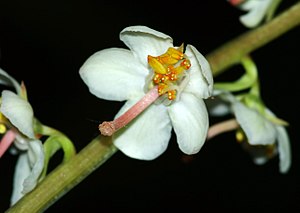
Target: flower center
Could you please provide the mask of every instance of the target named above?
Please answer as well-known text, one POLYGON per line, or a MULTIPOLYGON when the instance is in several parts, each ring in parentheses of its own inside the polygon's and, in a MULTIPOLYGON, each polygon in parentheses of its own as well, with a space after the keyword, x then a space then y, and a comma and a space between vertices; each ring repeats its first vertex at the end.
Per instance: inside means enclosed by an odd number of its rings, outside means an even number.
POLYGON ((189 69, 191 65, 190 61, 187 57, 183 52, 183 44, 178 49, 171 47, 163 54, 159 56, 148 56, 148 62, 150 66, 153 70, 153 72, 147 80, 146 87, 146 94, 134 105, 123 114, 114 120, 107 122, 108 121, 102 122, 99 126, 99 130, 103 136, 110 136, 120 129, 127 125, 129 123, 154 102, 161 98, 161 99, 166 105, 170 104, 173 100, 178 99, 179 95, 186 85, 188 81, 188 75, 185 71, 189 69))
POLYGON ((184 88, 188 79, 188 75, 186 71, 191 67, 190 61, 187 57, 183 52, 184 47, 183 44, 177 48, 170 47, 164 54, 155 57, 148 54, 148 62, 150 66, 153 70, 153 74, 151 76, 150 83, 149 87, 157 86, 159 95, 161 96, 163 100, 165 99, 169 100, 164 104, 169 104, 178 97, 180 93, 184 88))

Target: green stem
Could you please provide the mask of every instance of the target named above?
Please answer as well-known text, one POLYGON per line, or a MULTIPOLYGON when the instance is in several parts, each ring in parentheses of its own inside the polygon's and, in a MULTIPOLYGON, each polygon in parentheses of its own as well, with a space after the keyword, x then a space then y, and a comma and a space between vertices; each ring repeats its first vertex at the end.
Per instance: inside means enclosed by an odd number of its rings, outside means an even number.
POLYGON ((226 43, 207 55, 206 57, 210 64, 215 77, 220 74, 233 65, 238 64, 243 56, 247 55, 257 49, 277 38, 292 29, 296 27, 300 24, 300 1, 282 13, 272 20, 262 26, 247 32, 230 41, 226 43))
MULTIPOLYGON (((24 213, 30 212, 31 213, 44 211, 66 193, 82 181, 86 177, 107 160, 117 151, 116 147, 112 144, 110 137, 100 137, 95 139, 83 149, 68 162, 58 167, 47 176, 43 181, 39 183, 35 190, 25 196, 11 208, 5 212, 9 213, 13 212, 24 213)), ((212 68, 214 75, 215 76, 221 73, 227 68, 237 63, 239 63, 242 57, 257 49, 265 44, 270 42, 284 33, 300 24, 300 3, 297 3, 289 9, 273 20, 264 25, 237 38, 229 42, 207 55, 207 58, 212 68)))
POLYGON ((92 141, 71 160, 66 163, 59 166, 44 179, 33 191, 29 193, 25 196, 13 206, 5 212, 27 213, 29 212, 31 213, 40 212, 44 211, 65 194, 101 165, 114 154, 117 150, 111 141, 111 137, 97 137, 92 141))

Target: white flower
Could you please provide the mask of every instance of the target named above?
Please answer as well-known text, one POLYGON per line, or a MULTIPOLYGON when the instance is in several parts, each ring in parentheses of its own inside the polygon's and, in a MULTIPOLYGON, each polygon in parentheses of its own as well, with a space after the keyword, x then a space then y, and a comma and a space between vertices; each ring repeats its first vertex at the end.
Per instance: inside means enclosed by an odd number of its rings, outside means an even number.
MULTIPOLYGON (((253 147, 262 145, 263 146, 273 145, 276 147, 272 154, 273 156, 278 150, 280 160, 279 167, 281 173, 286 173, 289 169, 291 165, 291 151, 289 138, 286 130, 284 126, 282 121, 277 118, 268 108, 264 108, 263 113, 259 112, 256 107, 250 107, 241 102, 235 97, 229 93, 224 93, 218 95, 219 91, 215 91, 218 96, 223 100, 227 101, 229 105, 223 104, 225 103, 220 103, 215 106, 211 108, 212 115, 224 115, 224 113, 231 111, 235 116, 237 121, 244 132, 247 138, 248 143, 253 147), (223 110, 227 108, 226 107, 230 110, 223 110)), ((269 156, 259 155, 254 154, 254 162, 258 164, 264 163, 268 160, 269 156)))
POLYGON ((228 2, 230 2, 235 5, 237 6, 242 10, 248 12, 240 17, 240 20, 242 24, 249 28, 251 28, 255 27, 260 24, 265 17, 272 4, 275 0, 256 0, 236 1, 232 1, 232 0, 228 2), (237 3, 232 3, 233 2, 239 2, 237 3))
POLYGON ((43 169, 44 163, 44 152, 42 142, 35 137, 33 129, 33 111, 31 106, 25 99, 21 97, 22 89, 15 79, 13 78, 0 68, 0 83, 9 86, 13 86, 19 95, 7 90, 2 91, 0 114, 1 115, 0 124, 5 125, 8 129, 4 135, 0 143, 0 150, 1 152, 9 146, 13 141, 15 146, 21 151, 15 170, 13 186, 13 193, 11 199, 11 206, 23 196, 34 188, 38 182, 38 179, 43 169))
MULTIPOLYGON (((203 98, 207 98, 211 95, 213 86, 213 80, 210 67, 206 59, 191 45, 187 45, 185 53, 186 57, 191 61, 191 68, 187 71, 189 74, 189 80, 181 92, 180 100, 173 101, 171 105, 167 106, 163 104, 152 104, 136 119, 127 126, 113 135, 114 144, 124 153, 132 158, 148 160, 154 159, 163 153, 167 148, 171 133, 173 127, 177 136, 177 141, 180 149, 187 154, 193 154, 198 152, 206 139, 206 136, 209 124, 207 111, 203 98)), ((131 50, 120 48, 115 48, 105 49, 94 54, 86 61, 80 69, 80 76, 87 85, 91 93, 102 99, 122 101, 127 100, 125 104, 117 114, 116 119, 128 109, 141 99, 145 94, 144 88, 147 87, 147 75, 154 73, 147 61, 148 56, 159 56, 166 52, 169 47, 173 47, 173 41, 171 37, 162 33, 149 28, 145 26, 130 26, 121 31, 120 38, 127 46, 131 50)))

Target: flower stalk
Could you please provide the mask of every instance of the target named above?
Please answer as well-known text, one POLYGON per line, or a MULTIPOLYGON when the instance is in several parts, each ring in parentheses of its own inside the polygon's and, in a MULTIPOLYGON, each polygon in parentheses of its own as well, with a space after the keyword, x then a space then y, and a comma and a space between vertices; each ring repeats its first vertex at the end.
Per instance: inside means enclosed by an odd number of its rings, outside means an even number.
POLYGON ((300 24, 300 1, 283 12, 267 23, 259 27, 249 31, 228 42, 224 44, 207 55, 206 54, 206 58, 209 62, 211 66, 214 76, 216 76, 220 74, 230 67, 234 65, 239 63, 244 56, 252 52, 279 37, 290 30, 296 27, 300 24))
MULTIPOLYGON (((36 189, 29 193, 13 206, 6 211, 6 213, 16 212, 20 213, 25 212, 40 212, 44 211, 70 190, 82 181, 86 177, 110 158, 117 150, 113 144, 110 137, 104 137, 100 136, 91 141, 91 142, 68 162, 58 167, 53 171, 41 182, 37 185, 36 189)), ((300 24, 300 2, 299 2, 269 22, 230 41, 206 56, 211 66, 214 76, 217 76, 233 65, 239 63, 242 58, 252 52, 282 35, 300 24)))

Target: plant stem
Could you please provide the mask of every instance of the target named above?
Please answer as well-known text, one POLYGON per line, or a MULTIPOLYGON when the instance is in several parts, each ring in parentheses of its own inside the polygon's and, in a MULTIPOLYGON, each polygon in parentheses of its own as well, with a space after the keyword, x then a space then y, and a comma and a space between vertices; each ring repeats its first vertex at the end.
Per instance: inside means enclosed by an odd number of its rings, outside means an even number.
POLYGON ((90 174, 107 160, 117 151, 116 147, 112 144, 111 137, 104 137, 100 136, 93 140, 72 159, 66 163, 59 166, 46 177, 42 182, 38 184, 36 188, 21 199, 13 206, 5 212, 28 213, 43 212, 61 197, 78 184, 86 177, 90 174))
MULTIPOLYGON (((53 171, 30 193, 25 196, 11 208, 6 211, 8 213, 16 212, 21 213, 28 213, 41 212, 45 210, 75 186, 112 156, 117 150, 111 141, 111 137, 105 137, 101 136, 96 138, 69 161, 66 163, 59 166, 53 171)), ((209 54, 206 57, 212 68, 214 77, 221 73, 234 64, 239 63, 242 57, 270 42, 276 38, 282 35, 300 24, 300 3, 298 3, 293 6, 271 21, 264 25, 256 29, 250 31, 225 44, 209 54)))
POLYGON ((210 64, 213 71, 214 77, 220 74, 233 65, 238 64, 242 58, 244 56, 250 53, 275 39, 279 37, 290 30, 296 27, 300 24, 300 2, 283 12, 271 21, 255 29, 249 31, 226 43, 210 53, 206 57, 210 64))

